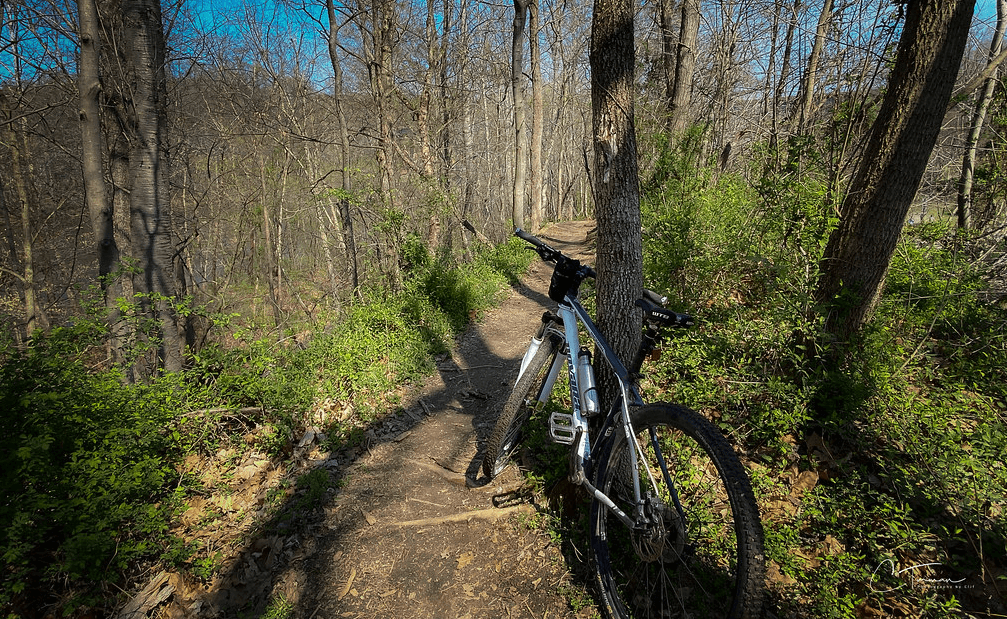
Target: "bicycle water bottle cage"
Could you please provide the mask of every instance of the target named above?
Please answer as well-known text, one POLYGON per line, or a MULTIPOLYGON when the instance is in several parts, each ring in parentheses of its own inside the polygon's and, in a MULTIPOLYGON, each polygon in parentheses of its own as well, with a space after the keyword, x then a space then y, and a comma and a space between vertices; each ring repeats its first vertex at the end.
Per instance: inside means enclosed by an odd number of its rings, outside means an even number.
POLYGON ((581 266, 580 261, 572 259, 558 261, 552 276, 549 291, 549 296, 553 301, 562 302, 567 294, 575 296, 581 280, 579 272, 581 266))

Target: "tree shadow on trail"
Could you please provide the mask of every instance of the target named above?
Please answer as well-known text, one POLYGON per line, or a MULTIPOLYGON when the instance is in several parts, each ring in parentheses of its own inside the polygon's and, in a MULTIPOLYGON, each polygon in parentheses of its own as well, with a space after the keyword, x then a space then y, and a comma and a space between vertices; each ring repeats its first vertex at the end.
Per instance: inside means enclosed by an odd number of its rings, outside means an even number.
MULTIPOLYGON (((243 546, 231 556, 193 609, 199 616, 258 617, 284 609, 296 617, 383 616, 452 616, 460 602, 457 579, 463 561, 480 561, 479 553, 455 554, 450 548, 456 540, 460 549, 490 534, 495 541, 498 529, 478 530, 471 522, 443 530, 437 539, 411 539, 412 532, 397 525, 426 510, 453 513, 494 509, 493 488, 478 488, 483 444, 515 379, 522 355, 543 311, 554 306, 544 292, 551 270, 538 262, 538 277, 529 277, 533 287, 517 284, 505 311, 470 324, 450 356, 439 359, 436 373, 398 408, 363 428, 361 445, 334 453, 325 461, 302 461, 296 484, 271 511, 271 516, 247 533, 243 546), (385 591, 366 589, 379 577, 372 565, 381 564, 390 585, 385 591)), ((569 616, 575 616, 555 587, 545 590, 528 569, 501 570, 497 561, 492 590, 510 592, 498 600, 482 599, 483 606, 507 604, 508 595, 528 606, 518 614, 555 615, 559 603, 569 616)), ((587 588, 575 565, 570 565, 571 586, 587 588)), ((543 236, 557 248, 566 249, 570 242, 543 236)), ((486 610, 481 616, 495 616, 502 609, 486 610)), ((497 550, 515 553, 524 551, 515 548, 497 550)))

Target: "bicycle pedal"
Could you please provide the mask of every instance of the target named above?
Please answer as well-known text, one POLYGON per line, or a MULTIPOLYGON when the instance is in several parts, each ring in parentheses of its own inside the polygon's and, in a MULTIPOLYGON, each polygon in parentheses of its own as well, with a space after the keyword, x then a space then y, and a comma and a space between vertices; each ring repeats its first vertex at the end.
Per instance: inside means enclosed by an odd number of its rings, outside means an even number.
POLYGON ((549 424, 549 429, 550 439, 556 443, 566 445, 572 445, 576 437, 576 429, 574 426, 574 417, 570 414, 554 412, 550 415, 549 424))

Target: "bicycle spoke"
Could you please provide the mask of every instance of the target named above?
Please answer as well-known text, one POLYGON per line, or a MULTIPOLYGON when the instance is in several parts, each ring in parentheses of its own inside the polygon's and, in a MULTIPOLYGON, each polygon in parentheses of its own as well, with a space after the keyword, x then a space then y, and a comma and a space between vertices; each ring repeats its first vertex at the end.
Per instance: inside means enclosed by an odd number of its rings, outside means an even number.
POLYGON ((730 481, 740 474, 740 466, 726 444, 708 445, 720 436, 690 411, 679 407, 651 406, 634 415, 635 445, 617 439, 598 475, 599 488, 628 513, 636 513, 632 491, 631 449, 637 450, 637 474, 648 490, 642 498, 646 520, 629 529, 604 509, 592 507, 592 542, 597 561, 597 579, 614 617, 745 617, 761 596, 761 561, 761 531, 757 527, 757 516, 749 496, 731 496, 740 492, 730 481), (731 460, 728 465, 718 464, 719 460, 731 460), (741 520, 737 520, 737 510, 743 510, 741 520), (676 508, 676 495, 683 509, 676 508))

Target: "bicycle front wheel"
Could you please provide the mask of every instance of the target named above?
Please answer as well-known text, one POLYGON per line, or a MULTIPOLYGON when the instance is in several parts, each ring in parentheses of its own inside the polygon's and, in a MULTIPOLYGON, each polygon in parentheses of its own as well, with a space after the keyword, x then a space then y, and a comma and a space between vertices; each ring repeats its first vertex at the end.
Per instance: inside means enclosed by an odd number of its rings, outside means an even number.
POLYGON ((631 416, 636 445, 630 445, 621 431, 612 441, 597 470, 596 485, 628 515, 636 515, 630 449, 636 449, 639 478, 648 524, 630 529, 596 499, 591 508, 591 543, 595 561, 595 576, 607 616, 614 618, 758 618, 764 587, 763 533, 758 510, 745 470, 726 440, 710 422, 686 407, 654 403, 635 410, 631 416))
POLYGON ((487 477, 492 479, 506 468, 512 454, 521 441, 524 425, 534 412, 544 406, 549 394, 542 391, 551 389, 546 380, 558 354, 561 340, 557 335, 549 334, 542 342, 504 404, 493 430, 488 438, 482 464, 483 470, 487 477))

